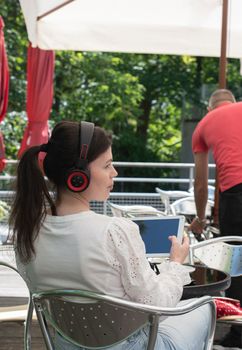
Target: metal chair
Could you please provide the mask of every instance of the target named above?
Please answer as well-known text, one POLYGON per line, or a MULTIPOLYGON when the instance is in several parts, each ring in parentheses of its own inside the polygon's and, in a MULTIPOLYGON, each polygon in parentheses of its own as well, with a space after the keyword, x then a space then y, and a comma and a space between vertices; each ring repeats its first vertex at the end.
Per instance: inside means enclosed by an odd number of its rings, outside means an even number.
POLYGON ((181 198, 193 196, 193 194, 187 191, 182 191, 178 190, 172 191, 174 190, 167 191, 169 190, 163 190, 157 187, 155 189, 160 195, 161 200, 164 206, 164 213, 167 215, 173 214, 171 204, 171 200, 179 199, 181 198))
MULTIPOLYGON (((189 260, 192 265, 194 264, 194 260, 197 259, 208 267, 213 268, 228 273, 232 277, 234 277, 242 275, 242 238, 241 236, 224 236, 216 238, 207 240, 190 245, 189 252, 189 260), (241 245, 229 244, 225 242, 240 242, 241 245)), ((230 319, 216 320, 220 323, 225 323, 231 325, 237 325, 242 326, 242 322, 241 319, 237 319, 237 321, 235 316, 235 319, 230 319)))
MULTIPOLYGON (((24 325, 24 350, 31 350, 31 330, 33 311, 34 309, 30 291, 28 288, 29 294, 29 300, 26 312, 23 308, 21 311, 21 317, 24 315, 25 320, 24 325)), ((14 271, 24 280, 23 277, 15 266, 12 265, 7 262, 0 260, 0 266, 3 266, 10 269, 14 271)))
POLYGON ((163 308, 141 304, 93 292, 78 290, 55 290, 46 292, 34 293, 32 297, 42 333, 48 350, 54 350, 54 347, 49 328, 49 324, 64 338, 68 341, 78 346, 93 349, 100 349, 118 344, 126 339, 140 329, 146 326, 150 327, 149 337, 147 350, 153 350, 155 345, 157 335, 159 320, 160 316, 171 316, 184 314, 207 303, 211 304, 212 312, 212 324, 208 338, 206 342, 206 349, 212 349, 213 339, 216 321, 216 317, 215 306, 212 298, 207 296, 193 300, 186 305, 173 308, 163 308))
MULTIPOLYGON (((182 198, 175 201, 170 205, 171 209, 171 213, 174 215, 184 215, 188 220, 196 215, 196 210, 195 199, 193 196, 189 196, 191 197, 182 198)), ((206 214, 206 217, 210 217, 212 213, 212 209, 214 205, 214 202, 210 200, 207 201, 205 216, 206 214)))
POLYGON ((121 205, 115 204, 111 202, 107 202, 110 208, 113 215, 113 216, 120 217, 132 218, 140 216, 146 216, 144 215, 151 216, 160 216, 165 215, 164 213, 151 206, 139 205, 121 205))
MULTIPOLYGON (((215 187, 211 185, 208 185, 208 199, 214 201, 215 195, 215 187)), ((189 188, 188 192, 192 194, 193 196, 194 194, 194 187, 190 187, 192 188, 189 188)))
POLYGON ((240 236, 224 236, 222 237, 215 238, 192 244, 190 245, 189 252, 189 259, 191 264, 194 264, 194 259, 197 258, 201 262, 207 266, 227 273, 233 277, 242 275, 242 237, 240 236), (240 242, 240 245, 229 244, 225 242, 240 242))

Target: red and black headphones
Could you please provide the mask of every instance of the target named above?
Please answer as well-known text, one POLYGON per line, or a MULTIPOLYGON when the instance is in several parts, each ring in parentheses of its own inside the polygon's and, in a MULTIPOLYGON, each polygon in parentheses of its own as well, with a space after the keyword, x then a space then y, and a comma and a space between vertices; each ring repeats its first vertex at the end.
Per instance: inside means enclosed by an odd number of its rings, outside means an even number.
POLYGON ((88 157, 87 159, 89 149, 92 139, 94 131, 94 124, 89 122, 82 121, 79 125, 79 147, 80 153, 78 153, 78 157, 75 162, 74 166, 70 169, 68 171, 66 175, 66 184, 69 190, 76 192, 81 192, 87 189, 89 185, 90 181, 90 173, 87 167, 88 163, 88 157))

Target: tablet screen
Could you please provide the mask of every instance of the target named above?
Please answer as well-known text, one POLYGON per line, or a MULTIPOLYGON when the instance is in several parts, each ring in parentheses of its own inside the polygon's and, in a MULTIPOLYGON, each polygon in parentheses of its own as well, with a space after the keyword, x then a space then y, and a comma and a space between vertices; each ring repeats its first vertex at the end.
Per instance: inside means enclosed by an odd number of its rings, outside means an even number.
POLYGON ((141 217, 133 219, 133 220, 139 227, 141 236, 145 244, 147 256, 169 256, 171 245, 171 241, 167 238, 172 235, 176 235, 180 243, 182 241, 184 226, 184 216, 177 216, 175 217, 145 217, 141 218, 141 217))

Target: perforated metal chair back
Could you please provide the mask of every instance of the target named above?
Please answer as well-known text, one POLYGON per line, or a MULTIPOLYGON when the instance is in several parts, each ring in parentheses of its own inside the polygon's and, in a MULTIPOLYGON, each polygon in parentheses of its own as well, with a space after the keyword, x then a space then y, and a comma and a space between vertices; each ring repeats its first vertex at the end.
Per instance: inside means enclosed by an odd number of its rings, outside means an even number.
MULTIPOLYGON (((58 291, 53 294, 46 293, 34 294, 33 299, 38 317, 41 325, 45 323, 44 319, 48 320, 51 325, 66 339, 78 346, 95 349, 106 347, 116 344, 124 340, 141 328, 149 324, 149 320, 150 315, 141 310, 131 309, 124 305, 119 305, 110 298, 105 299, 105 296, 99 296, 94 293, 84 291, 80 292, 75 291, 69 292, 64 291, 61 296, 58 291)), ((54 349, 50 337, 48 341, 48 349, 54 349)), ((46 328, 44 332, 46 336, 46 328)))
POLYGON ((202 242, 196 243, 190 246, 190 262, 194 264, 194 257, 198 258, 202 263, 211 268, 217 269, 227 273, 233 277, 242 275, 242 237, 238 236, 226 236, 207 240, 202 242), (232 243, 229 244, 225 242, 240 242, 240 245, 235 245, 232 243))
MULTIPOLYGON (((242 275, 242 238, 241 236, 224 236, 221 237, 210 239, 190 245, 189 256, 190 263, 193 264, 195 259, 198 258, 200 262, 211 268, 219 270, 229 274, 230 276, 234 277, 242 275), (237 242, 241 243, 241 245, 235 245, 227 242, 237 242)), ((231 317, 227 319, 217 320, 218 323, 224 323, 228 325, 232 325, 233 324, 241 327, 242 325, 241 319, 236 319, 235 315, 233 320, 231 317)))
POLYGON ((134 333, 147 325, 150 327, 149 338, 147 342, 147 350, 153 350, 155 345, 157 335, 159 320, 161 315, 174 315, 183 314, 192 310, 206 303, 210 303, 212 307, 212 313, 213 317, 211 330, 207 341, 207 345, 206 349, 212 349, 212 343, 215 327, 215 308, 212 298, 206 297, 194 300, 189 304, 176 308, 165 308, 161 309, 157 307, 140 304, 96 293, 86 291, 68 290, 57 290, 53 291, 36 293, 32 296, 40 326, 45 340, 46 346, 48 350, 55 350, 50 333, 48 323, 64 338, 70 342, 78 346, 93 349, 100 349, 120 343, 134 333))
POLYGON ((60 333, 77 345, 95 348, 109 346, 125 339, 139 328, 140 328, 148 323, 148 316, 144 313, 127 310, 127 308, 115 307, 104 301, 84 303, 80 304, 73 302, 66 302, 64 297, 51 297, 47 299, 42 297, 41 301, 36 304, 42 307, 46 317, 56 329, 60 331, 60 333), (93 337, 94 330, 95 328, 95 337, 93 337), (118 328, 116 325, 118 322, 118 328))

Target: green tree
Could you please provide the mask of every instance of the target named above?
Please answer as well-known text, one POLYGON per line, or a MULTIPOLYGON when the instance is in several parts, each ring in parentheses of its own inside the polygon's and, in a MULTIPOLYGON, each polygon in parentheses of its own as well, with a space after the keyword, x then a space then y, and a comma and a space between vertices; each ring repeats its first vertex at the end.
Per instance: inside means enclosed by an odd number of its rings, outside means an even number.
POLYGON ((19 2, 14 0, 9 0, 0 2, 0 14, 3 18, 5 25, 4 32, 6 48, 10 73, 10 80, 9 95, 8 110, 4 120, 0 126, 4 136, 7 158, 11 159, 15 159, 19 148, 27 118, 26 117, 25 109, 26 79, 26 50, 28 43, 26 30, 23 17, 20 9, 19 2))
MULTIPOLYGON (((201 57, 110 53, 96 53, 63 51, 56 54, 54 102, 50 120, 50 124, 63 119, 84 120, 90 120, 113 131, 114 139, 114 150, 115 158, 119 160, 136 161, 179 161, 179 152, 181 145, 181 119, 185 110, 189 119, 194 115, 202 116, 205 111, 207 96, 201 94, 201 87, 207 85, 214 89, 218 81, 218 59, 201 57)), ((24 21, 20 9, 19 3, 14 0, 9 0, 0 4, 0 12, 5 22, 5 36, 11 76, 8 114, 1 126, 5 135, 8 158, 15 158, 26 121, 25 105, 26 85, 26 56, 28 41, 24 21)), ((238 98, 240 94, 241 79, 238 60, 228 60, 228 87, 235 91, 238 98)))

